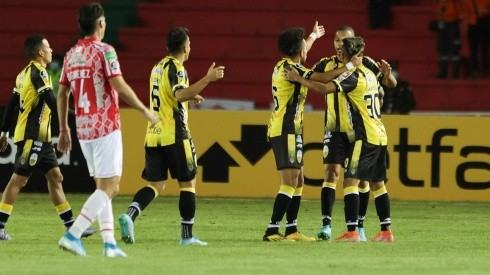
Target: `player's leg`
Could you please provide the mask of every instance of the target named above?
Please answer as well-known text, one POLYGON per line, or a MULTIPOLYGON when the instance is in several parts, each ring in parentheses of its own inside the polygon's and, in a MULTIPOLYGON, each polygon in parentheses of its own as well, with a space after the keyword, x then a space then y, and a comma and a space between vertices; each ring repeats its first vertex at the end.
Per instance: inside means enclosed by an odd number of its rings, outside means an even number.
POLYGON ((193 228, 195 216, 196 206, 196 182, 195 178, 190 181, 179 181, 180 192, 179 197, 179 211, 181 218, 181 236, 180 245, 207 245, 208 243, 200 240, 193 232, 193 228))
POLYGON ((360 240, 358 232, 356 231, 357 227, 357 223, 359 204, 359 195, 358 188, 359 180, 354 178, 345 178, 343 183, 344 203, 344 207, 345 219, 347 227, 347 231, 343 233, 343 235, 336 239, 336 241, 353 242, 359 242, 360 240))
POLYGON ((306 236, 298 231, 297 224, 299 210, 301 202, 302 194, 304 183, 304 176, 303 167, 301 167, 300 172, 297 179, 297 185, 295 189, 292 197, 286 212, 286 223, 285 236, 287 240, 300 241, 316 241, 315 237, 310 237, 306 236))
POLYGON ((336 186, 340 176, 341 164, 328 163, 324 165, 324 169, 325 173, 324 180, 321 191, 321 203, 322 225, 317 234, 317 238, 325 240, 330 240, 332 236, 332 231, 331 227, 332 215, 333 208, 335 201, 336 186))
POLYGON ((393 242, 394 240, 393 235, 390 228, 391 227, 390 200, 387 190, 385 186, 386 174, 386 146, 377 146, 380 147, 380 153, 376 163, 375 171, 375 175, 371 184, 371 188, 373 192, 374 196, 375 205, 378 217, 379 217, 381 230, 373 239, 373 241, 380 242, 393 242))
MULTIPOLYGON (((47 180, 48 192, 58 214, 67 230, 74 224, 73 212, 69 203, 66 199, 63 189, 62 185, 63 177, 60 171, 59 167, 55 166, 48 171, 45 175, 47 180)), ((97 230, 92 228, 88 228, 83 232, 81 237, 87 237, 93 235, 97 230)))
POLYGON ((367 241, 367 239, 365 235, 364 226, 364 222, 369 202, 370 192, 369 182, 365 181, 361 181, 359 185, 359 207, 358 226, 358 230, 361 242, 362 241, 367 241))
POLYGON ((263 241, 279 241, 284 239, 283 235, 279 233, 280 224, 290 204, 296 188, 298 185, 298 179, 301 172, 301 167, 303 166, 302 159, 298 159, 298 155, 302 155, 302 151, 298 154, 298 150, 302 150, 302 146, 297 146, 297 141, 302 140, 296 137, 299 135, 289 134, 270 138, 270 142, 274 153, 276 163, 276 167, 279 172, 280 178, 280 186, 274 202, 271 218, 267 228, 263 237, 263 241))
MULTIPOLYGON (((119 183, 122 172, 122 140, 120 131, 114 131, 114 132, 102 138, 88 142, 80 142, 81 148, 86 160, 90 175, 94 177, 96 184, 96 190, 89 197, 83 205, 81 212, 68 232, 63 235, 59 242, 60 248, 67 250, 77 255, 85 256, 86 254, 82 244, 80 238, 84 231, 98 218, 105 223, 99 225, 104 243, 109 245, 109 249, 116 250, 113 246, 117 247, 114 237, 114 228, 112 215, 112 209, 111 200, 119 191, 119 183)), ((113 251, 106 256, 125 256, 124 252, 119 253, 113 251)), ((104 252, 106 246, 104 244, 104 252)))
POLYGON ((172 177, 178 180, 180 190, 179 199, 179 211, 181 218, 181 236, 180 245, 206 245, 209 243, 199 240, 200 239, 193 234, 193 230, 196 208, 196 178, 197 171, 196 154, 194 145, 192 139, 186 139, 181 141, 174 146, 170 147, 172 158, 169 165, 169 169, 172 177))
POLYGON ((33 140, 28 140, 17 143, 17 149, 14 166, 14 171, 2 195, 2 200, 0 203, 0 240, 11 240, 11 238, 5 231, 6 224, 13 210, 13 206, 20 191, 26 184, 34 168, 34 165, 37 160, 37 147, 35 157, 31 155, 34 142, 33 140), (31 164, 31 158, 34 163, 31 164))
POLYGON ((293 196, 295 192, 298 180, 300 173, 300 169, 292 168, 285 168, 279 171, 281 183, 279 190, 277 194, 274 202, 273 209, 270 221, 263 238, 264 241, 275 241, 283 239, 283 238, 279 231, 280 224, 291 202, 293 196))
POLYGON ((14 172, 11 177, 11 178, 6 186, 2 195, 2 200, 0 203, 0 240, 11 240, 11 238, 5 231, 6 224, 13 210, 13 206, 20 191, 27 183, 29 177, 25 176, 19 175, 14 172))
POLYGON ((352 145, 350 149, 349 160, 346 168, 343 185, 344 201, 344 207, 345 219, 347 227, 347 231, 340 237, 335 240, 339 241, 354 242, 359 242, 360 240, 358 232, 356 231, 358 223, 359 209, 359 191, 358 191, 360 179, 365 177, 364 173, 366 173, 369 169, 365 165, 369 159, 365 157, 369 153, 366 149, 362 140, 357 140, 352 145))
POLYGON ((142 178, 146 180, 148 183, 145 187, 141 188, 134 196, 132 201, 125 214, 120 215, 119 219, 127 219, 126 215, 134 222, 136 219, 142 212, 165 188, 167 178, 168 162, 166 158, 167 154, 172 154, 170 146, 165 146, 161 147, 145 147, 145 167, 142 173, 142 178))
POLYGON ((327 132, 324 136, 323 158, 324 168, 324 181, 322 185, 321 195, 322 226, 318 231, 317 236, 319 239, 326 240, 330 240, 332 236, 332 223, 331 225, 333 208, 335 201, 336 186, 339 180, 342 167, 345 163, 345 161, 349 155, 350 144, 346 133, 336 132, 327 132))

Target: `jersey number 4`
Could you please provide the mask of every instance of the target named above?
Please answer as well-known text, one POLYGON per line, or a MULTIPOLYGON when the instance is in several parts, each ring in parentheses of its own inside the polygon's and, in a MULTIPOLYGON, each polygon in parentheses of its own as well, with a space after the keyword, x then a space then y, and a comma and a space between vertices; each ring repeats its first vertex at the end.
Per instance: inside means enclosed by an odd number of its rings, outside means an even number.
POLYGON ((88 97, 88 93, 84 91, 83 86, 83 84, 84 82, 82 78, 80 85, 80 94, 79 94, 77 106, 82 109, 83 109, 84 114, 89 113, 89 109, 91 105, 91 104, 88 97))

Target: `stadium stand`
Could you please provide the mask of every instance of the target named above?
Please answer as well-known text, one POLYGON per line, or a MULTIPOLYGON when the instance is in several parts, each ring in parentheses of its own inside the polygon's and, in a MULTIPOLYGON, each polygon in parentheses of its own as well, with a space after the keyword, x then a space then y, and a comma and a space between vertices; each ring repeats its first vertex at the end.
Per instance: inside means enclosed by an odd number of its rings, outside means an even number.
MULTIPOLYGON (((309 33, 316 19, 324 25, 327 33, 325 38, 318 40, 309 54, 306 66, 312 66, 319 58, 332 55, 332 38, 336 27, 342 23, 353 26, 357 34, 364 37, 367 44, 365 53, 375 59, 398 60, 400 77, 409 82, 415 95, 418 111, 490 111, 490 79, 475 80, 463 78, 455 80, 439 80, 434 77, 437 72, 437 59, 434 34, 427 29, 428 21, 433 18, 433 0, 405 0, 392 7, 392 28, 371 30, 368 26, 367 2, 363 0, 336 1, 311 0, 299 5, 295 2, 286 0, 251 1, 213 0, 157 0, 146 2, 133 0, 122 6, 120 1, 104 1, 108 18, 115 18, 107 24, 119 30, 110 29, 106 40, 117 47, 124 76, 145 102, 148 97, 148 77, 152 66, 166 54, 165 36, 169 29, 176 26, 186 26, 191 32, 191 58, 186 64, 192 83, 203 76, 212 61, 226 66, 225 78, 206 90, 205 97, 254 100, 256 108, 269 108, 271 100, 270 81, 273 66, 280 57, 276 42, 278 34, 284 29, 295 26, 302 26, 309 33)), ((63 1, 49 0, 33 3, 28 0, 8 0, 0 2, 0 16, 7 19, 9 24, 0 24, 1 49, 0 54, 0 86, 6 91, 10 91, 15 76, 26 62, 22 52, 22 43, 27 35, 33 33, 45 33, 55 51, 65 51, 77 37, 76 14, 82 0, 63 1)), ((323 97, 310 93, 308 101, 317 109, 323 109, 323 97)), ((0 105, 5 105, 9 94, 5 91, 0 97, 0 105)), ((463 49, 463 56, 468 56, 466 45, 463 49)))

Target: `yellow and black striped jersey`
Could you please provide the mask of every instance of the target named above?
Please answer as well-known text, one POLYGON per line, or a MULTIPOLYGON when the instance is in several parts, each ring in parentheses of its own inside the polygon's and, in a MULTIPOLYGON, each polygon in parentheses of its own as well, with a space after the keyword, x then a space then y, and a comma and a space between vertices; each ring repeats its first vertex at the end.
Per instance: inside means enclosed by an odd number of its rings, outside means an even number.
MULTIPOLYGON (((332 93, 325 96, 325 131, 336 132, 345 132, 351 135, 353 130, 351 123, 351 117, 349 105, 346 99, 345 93, 332 93)), ((312 69, 315 72, 327 72, 344 66, 344 65, 335 54, 334 56, 323 58, 317 62, 312 69)), ((363 65, 369 69, 375 74, 377 78, 381 78, 382 76, 378 67, 375 61, 365 55, 363 58, 363 65)))
POLYGON ((51 142, 51 111, 47 104, 41 100, 40 95, 47 91, 52 90, 52 85, 50 77, 46 69, 38 62, 32 61, 17 75, 16 84, 13 93, 19 94, 19 112, 15 129, 14 139, 14 143, 24 140, 30 139, 38 141, 47 142, 51 142))
POLYGON ((363 140, 374 145, 387 145, 387 136, 385 128, 381 120, 380 104, 379 99, 379 83, 375 73, 363 65, 342 74, 334 80, 338 93, 345 93, 347 102, 350 107, 351 118, 356 140, 363 140))
POLYGON ((268 126, 268 137, 275 137, 284 134, 302 134, 303 126, 303 116, 304 106, 307 94, 307 88, 298 83, 294 83, 286 80, 283 74, 284 70, 288 66, 297 70, 299 74, 306 78, 309 78, 313 72, 300 64, 294 62, 288 58, 284 58, 275 65, 272 77, 272 94, 274 102, 274 108, 271 115, 268 126))
POLYGON ((164 146, 173 144, 178 140, 190 138, 190 133, 187 122, 188 118, 188 102, 179 102, 176 97, 175 93, 180 89, 187 88, 189 83, 187 72, 182 64, 175 58, 167 56, 154 66, 151 72, 150 81, 150 108, 160 120, 155 127, 151 128, 151 123, 148 124, 145 140, 145 146, 152 147, 164 146))

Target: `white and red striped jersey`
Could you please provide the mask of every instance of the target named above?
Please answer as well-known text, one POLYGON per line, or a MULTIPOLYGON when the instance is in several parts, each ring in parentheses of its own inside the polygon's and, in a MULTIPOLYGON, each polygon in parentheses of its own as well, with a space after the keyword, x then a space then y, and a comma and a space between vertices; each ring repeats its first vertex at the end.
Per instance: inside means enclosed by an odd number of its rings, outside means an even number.
POLYGON ((76 115, 76 119, 77 135, 79 140, 93 140, 107 135, 116 130, 120 129, 120 120, 118 94, 114 88, 112 88, 108 80, 113 77, 122 75, 120 67, 115 50, 111 45, 91 38, 86 39, 81 39, 69 50, 64 59, 63 68, 59 82, 65 86, 69 86, 74 96, 74 104, 76 115))

